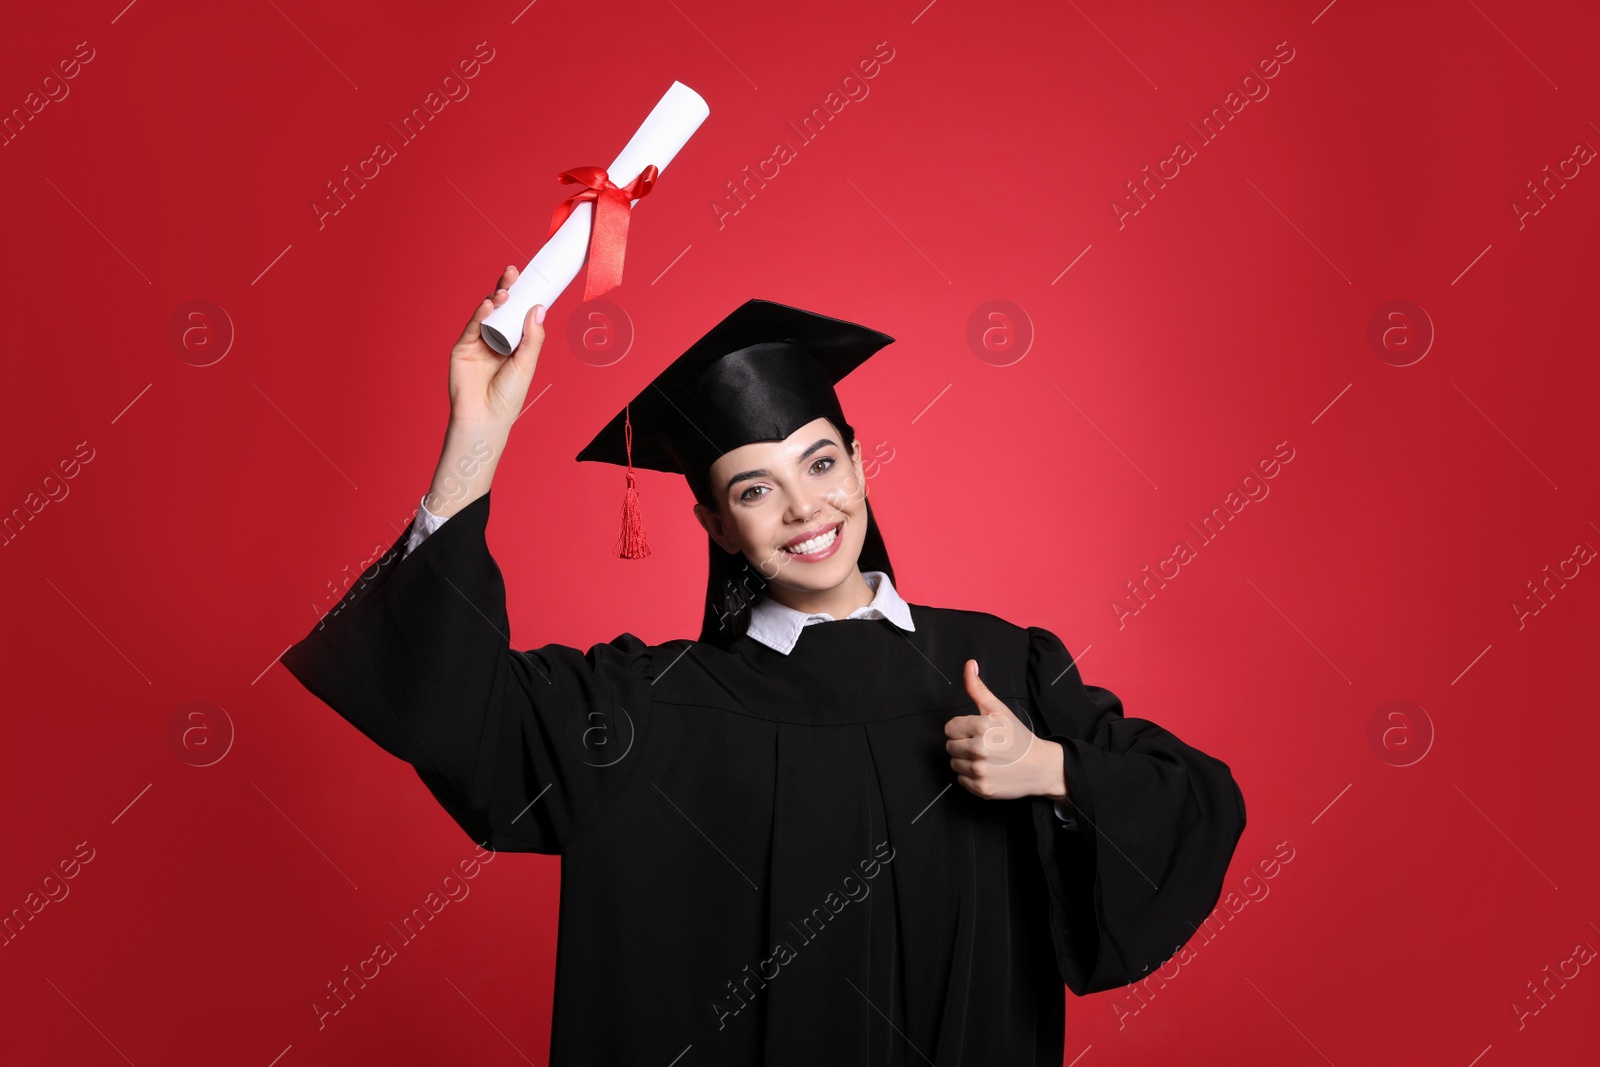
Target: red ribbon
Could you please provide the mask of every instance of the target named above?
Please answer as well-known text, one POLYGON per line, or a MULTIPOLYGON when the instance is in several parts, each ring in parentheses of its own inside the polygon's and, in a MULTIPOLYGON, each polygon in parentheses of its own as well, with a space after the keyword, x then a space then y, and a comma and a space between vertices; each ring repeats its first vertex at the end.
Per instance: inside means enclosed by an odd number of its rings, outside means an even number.
POLYGON ((558 205, 553 213, 550 234, 554 235, 579 202, 593 202, 593 218, 588 248, 587 269, 583 300, 588 301, 619 285, 621 281, 632 201, 649 194, 659 170, 653 164, 646 167, 632 183, 620 187, 613 182, 603 167, 578 167, 557 175, 560 181, 586 187, 558 205))

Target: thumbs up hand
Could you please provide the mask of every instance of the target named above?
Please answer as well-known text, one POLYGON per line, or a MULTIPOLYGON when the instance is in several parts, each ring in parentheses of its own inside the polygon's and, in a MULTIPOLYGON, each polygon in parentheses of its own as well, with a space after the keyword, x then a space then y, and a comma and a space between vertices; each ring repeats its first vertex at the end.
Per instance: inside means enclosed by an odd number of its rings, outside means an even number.
POLYGON ((964 665, 964 683, 978 713, 954 717, 945 724, 946 749, 960 784, 974 795, 987 799, 1010 799, 1037 795, 1063 801, 1067 796, 1062 745, 1037 737, 979 678, 977 661, 969 658, 964 665))

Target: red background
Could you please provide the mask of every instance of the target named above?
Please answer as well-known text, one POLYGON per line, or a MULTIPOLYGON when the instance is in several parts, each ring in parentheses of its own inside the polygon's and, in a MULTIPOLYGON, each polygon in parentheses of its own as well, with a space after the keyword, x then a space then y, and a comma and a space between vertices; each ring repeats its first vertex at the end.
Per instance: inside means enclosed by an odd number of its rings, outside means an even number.
POLYGON ((499 472, 490 541, 507 578, 517 646, 690 636, 698 624, 705 549, 682 480, 645 471, 641 484, 654 559, 613 559, 622 471, 571 457, 674 354, 742 300, 759 295, 871 325, 899 338, 839 389, 874 467, 873 496, 906 598, 1053 628, 1082 659, 1084 677, 1233 767, 1250 813, 1226 888, 1249 902, 1154 995, 1068 995, 1068 1063, 1483 1064, 1592 1062, 1600 980, 1588 965, 1520 1022, 1512 1005, 1581 944, 1600 946, 1592 674, 1600 582, 1587 565, 1520 623, 1515 599, 1581 545, 1600 546, 1591 307, 1600 177, 1585 165, 1538 210, 1527 184, 1600 137, 1594 14, 1583 4, 1172 3, 616 4, 213 4, 110 1, 12 11, 0 40, 0 106, 10 112, 85 40, 94 56, 0 151, 10 348, 0 509, 25 511, 3 541, 6 840, 0 911, 21 908, 83 841, 94 855, 0 950, 5 1060, 66 1063, 545 1062, 560 860, 505 854, 319 1032, 311 1004, 474 849, 406 766, 382 754, 276 665, 341 583, 404 527, 433 473, 447 413, 446 354, 476 300, 542 243, 563 168, 607 163, 674 78, 704 94, 712 114, 639 208, 610 327, 631 322, 632 348, 614 364, 568 343, 576 287, 554 305, 530 409, 499 472), (312 202, 483 41, 494 55, 427 129, 320 228, 312 202), (1188 531, 1282 441, 1295 456, 1208 546, 1188 531), (1211 144, 1190 130, 1283 43, 1294 55, 1211 144), (819 105, 883 41, 894 54, 810 144, 786 126, 819 105), (1121 625, 1111 601, 1183 538, 1199 553, 1121 625), (1198 155, 1121 226, 1112 202, 1183 138, 1198 155), (798 154, 721 225, 712 203, 783 138, 798 154), (1420 306, 1437 338, 1407 367, 1429 332, 1413 311, 1385 346, 1368 343, 1369 321, 1392 299, 1420 306), (969 321, 992 299, 1016 305, 998 351, 968 344, 969 321), (197 299, 225 310, 233 337, 214 318, 184 346, 168 339, 175 313, 197 299), (1420 708, 1374 744, 1368 722, 1391 699, 1420 708), (215 705, 187 741, 171 740, 173 718, 192 700, 215 705), (1283 841, 1294 859, 1246 881, 1283 841))

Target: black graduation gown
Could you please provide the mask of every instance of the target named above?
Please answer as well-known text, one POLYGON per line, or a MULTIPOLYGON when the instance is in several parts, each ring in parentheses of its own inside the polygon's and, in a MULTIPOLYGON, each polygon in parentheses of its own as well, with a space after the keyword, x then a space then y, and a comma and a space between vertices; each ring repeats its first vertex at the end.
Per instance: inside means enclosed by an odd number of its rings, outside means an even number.
POLYGON ((484 539, 491 495, 485 493, 401 559, 405 536, 282 661, 307 688, 384 749, 408 763, 473 841, 498 849, 562 855, 551 1065, 586 1065, 1060 1065, 1063 1051, 1064 986, 1079 996, 1136 981, 1174 954, 1213 907, 1246 817, 1229 767, 1150 722, 1126 717, 1112 692, 1086 685, 1055 635, 979 612, 911 605, 915 633, 883 620, 847 619, 807 627, 788 656, 745 637, 725 649, 686 639, 650 646, 628 632, 586 651, 558 644, 512 651, 503 580, 484 539), (1039 735, 1063 744, 1078 830, 1066 828, 1045 797, 984 801, 957 784, 944 747, 946 720, 975 712, 961 681, 965 658, 978 658, 985 683, 1039 735))

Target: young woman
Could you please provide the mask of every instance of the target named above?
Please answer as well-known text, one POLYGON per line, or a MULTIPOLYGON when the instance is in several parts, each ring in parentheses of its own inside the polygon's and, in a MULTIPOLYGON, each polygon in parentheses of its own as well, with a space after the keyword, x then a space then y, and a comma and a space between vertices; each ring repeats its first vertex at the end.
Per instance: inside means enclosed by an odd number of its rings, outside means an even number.
MULTIPOLYGON (((384 749, 409 763, 455 821, 486 848, 563 856, 551 1065, 1060 1065, 1066 988, 1079 996, 1136 981, 1175 954, 1215 905, 1246 814, 1230 768, 1149 721, 1124 717, 1117 696, 1084 682, 1055 634, 974 611, 909 604, 900 598, 868 498, 860 448, 832 385, 893 338, 859 326, 762 300, 745 303, 669 366, 578 457, 627 464, 631 510, 634 466, 682 473, 693 487, 712 562, 701 638, 648 645, 629 632, 590 648, 511 649, 504 584, 485 542, 492 478, 531 383, 543 338, 542 308, 531 313, 519 348, 501 358, 479 340, 479 324, 517 276, 510 268, 470 319, 450 358, 451 417, 438 470, 413 529, 283 661, 304 685, 384 749)), ((630 509, 625 556, 647 555, 630 509)))

